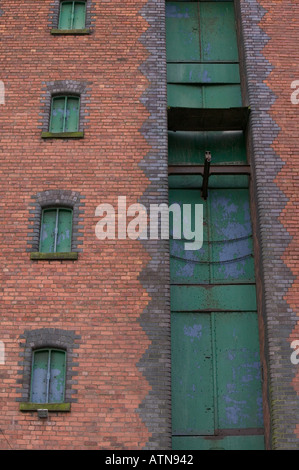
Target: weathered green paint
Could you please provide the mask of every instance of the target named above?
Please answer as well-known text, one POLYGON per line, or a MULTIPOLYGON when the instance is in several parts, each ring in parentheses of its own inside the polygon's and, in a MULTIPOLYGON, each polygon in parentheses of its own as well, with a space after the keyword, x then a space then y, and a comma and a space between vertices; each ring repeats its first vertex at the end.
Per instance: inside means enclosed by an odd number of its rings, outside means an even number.
MULTIPOLYGON (((208 198, 204 201, 201 195, 203 176, 195 175, 170 175, 169 180, 169 203, 190 204, 192 209, 189 221, 184 213, 184 224, 195 230, 195 204, 203 204, 204 238, 203 247, 196 251, 188 251, 183 247, 186 240, 173 239, 174 233, 170 216, 170 255, 172 330, 172 395, 173 449, 180 450, 237 449, 248 450, 264 449, 262 401, 254 261, 249 201, 249 177, 244 174, 212 175, 208 181, 208 198)), ((240 126, 242 105, 236 32, 233 2, 226 1, 194 2, 166 2, 168 84, 169 165, 203 165, 206 150, 212 153, 211 165, 244 165, 247 161, 244 133, 236 130, 245 129, 246 121, 240 126)))
POLYGON ((248 435, 246 436, 230 436, 213 438, 187 437, 173 437, 173 450, 264 450, 264 435, 248 435))
POLYGON ((60 7, 59 29, 64 30, 72 30, 81 29, 85 28, 86 14, 86 2, 81 1, 62 1, 60 7))
POLYGON ((36 411, 39 409, 46 409, 50 412, 69 412, 71 409, 71 403, 53 403, 49 404, 41 403, 22 402, 19 409, 24 412, 29 411, 36 411))
POLYGON ((236 31, 234 9, 234 2, 219 2, 215 3, 209 2, 199 2, 199 13, 200 31, 201 53, 201 57, 204 62, 238 62, 239 58, 238 57, 237 36, 236 31))
POLYGON ((169 132, 168 134, 169 135, 168 152, 169 164, 203 164, 206 150, 210 151, 212 155, 211 165, 218 164, 225 164, 229 163, 238 164, 247 163, 244 133, 241 131, 210 132, 169 132))
POLYGON ((217 108, 242 107, 242 99, 240 85, 214 85, 208 86, 177 84, 167 84, 168 106, 173 107, 204 108, 217 108))
POLYGON ((52 349, 47 349, 43 350, 38 350, 33 352, 31 380, 31 386, 30 401, 33 403, 61 403, 64 401, 65 379, 65 369, 66 353, 63 351, 52 349))
POLYGON ((255 285, 236 285, 229 284, 225 285, 207 286, 180 285, 182 286, 174 285, 171 286, 171 311, 212 311, 217 310, 240 311, 245 311, 256 310, 256 292, 255 285))
POLYGON ((65 359, 66 353, 63 351, 52 350, 51 353, 50 384, 49 382, 49 403, 59 403, 64 401, 65 383, 65 375, 66 371, 65 368, 66 364, 65 363, 65 359))
POLYGON ((166 2, 166 26, 167 62, 238 62, 238 52, 237 45, 233 2, 166 2))
POLYGON ((40 238, 40 252, 45 253, 57 253, 64 252, 69 253, 71 250, 72 219, 72 209, 56 208, 50 208, 48 209, 44 209, 42 213, 42 218, 40 238))
MULTIPOLYGON (((248 189, 209 189, 209 195, 207 200, 203 200, 200 190, 169 190, 169 202, 179 204, 182 209, 186 203, 192 206, 191 221, 186 220, 186 215, 181 219, 194 230, 195 204, 202 204, 204 209, 204 238, 203 247, 197 251, 186 251, 184 247, 184 240, 171 239, 170 244, 171 268, 171 283, 198 284, 205 284, 254 282, 254 268, 251 221, 248 194, 248 189)), ((169 234, 173 233, 172 225, 169 234)), ((226 176, 221 178, 225 180, 226 176)))
POLYGON ((262 399, 259 348, 257 337, 258 326, 256 312, 219 312, 205 313, 176 312, 172 314, 172 359, 173 369, 172 378, 173 390, 172 399, 173 421, 173 435, 182 436, 189 436, 216 435, 220 430, 247 429, 263 428, 262 399))
POLYGON ((182 313, 178 312, 172 314, 172 367, 173 371, 172 378, 172 395, 173 435, 197 435, 201 434, 210 435, 214 434, 214 411, 213 378, 212 344, 210 322, 210 316, 207 314, 200 315, 189 313, 182 313))
POLYGON ((59 260, 77 260, 78 258, 78 253, 76 252, 55 253, 49 253, 34 252, 30 253, 30 259, 35 261, 42 260, 50 260, 48 261, 54 260, 52 261, 59 260))
POLYGON ((59 209, 58 227, 57 240, 56 252, 71 252, 72 227, 72 219, 73 215, 71 210, 65 209, 59 209))
POLYGON ((51 115, 50 119, 49 132, 53 134, 58 134, 78 132, 79 119, 80 99, 78 96, 55 96, 52 100, 51 115))
POLYGON ((215 64, 211 63, 199 64, 182 64, 176 63, 176 64, 167 64, 167 79, 168 83, 187 84, 203 84, 207 85, 218 84, 240 84, 239 64, 215 64))
POLYGON ((168 73, 167 82, 168 106, 173 107, 208 108, 222 108, 241 107, 242 103, 236 34, 233 2, 166 2, 166 26, 168 73))
POLYGON ((42 217, 42 221, 40 235, 40 251, 48 253, 56 252, 55 243, 56 245, 56 225, 58 213, 57 209, 50 209, 48 210, 43 210, 42 217))
POLYGON ((257 312, 243 312, 241 313, 215 314, 214 325, 214 333, 216 357, 217 391, 218 429, 232 429, 263 428, 263 417, 260 362, 258 332, 257 312))
POLYGON ((47 378, 49 363, 49 350, 43 351, 35 351, 33 354, 32 370, 31 377, 31 401, 37 403, 46 403, 48 398, 47 385, 47 378))
MULTIPOLYGON (((220 175, 211 175, 209 178, 209 182, 208 186, 210 189, 221 188, 226 188, 243 189, 249 187, 249 177, 245 175, 227 175, 225 179, 220 175)), ((195 189, 199 190, 202 186, 203 179, 201 175, 169 175, 169 189, 195 189)))

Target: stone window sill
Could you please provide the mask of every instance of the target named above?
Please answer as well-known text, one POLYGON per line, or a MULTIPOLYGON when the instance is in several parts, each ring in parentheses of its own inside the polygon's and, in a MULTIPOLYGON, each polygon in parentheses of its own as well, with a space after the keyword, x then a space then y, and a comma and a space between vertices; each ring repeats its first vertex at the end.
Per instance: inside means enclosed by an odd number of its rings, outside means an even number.
POLYGON ((78 258, 78 253, 76 252, 71 252, 51 253, 35 252, 31 252, 30 257, 31 260, 77 260, 78 258))
POLYGON ((40 409, 45 409, 49 411, 50 412, 69 412, 71 409, 71 403, 50 403, 52 404, 47 403, 37 404, 38 403, 22 402, 24 403, 20 403, 20 411, 24 412, 29 411, 36 411, 40 409))
POLYGON ((86 28, 84 29, 80 29, 66 30, 53 28, 51 31, 51 34, 54 35, 86 35, 90 34, 90 29, 86 28))
POLYGON ((53 138, 60 139, 79 138, 83 138, 84 136, 84 132, 66 132, 58 133, 46 132, 42 132, 41 138, 47 139, 53 138))

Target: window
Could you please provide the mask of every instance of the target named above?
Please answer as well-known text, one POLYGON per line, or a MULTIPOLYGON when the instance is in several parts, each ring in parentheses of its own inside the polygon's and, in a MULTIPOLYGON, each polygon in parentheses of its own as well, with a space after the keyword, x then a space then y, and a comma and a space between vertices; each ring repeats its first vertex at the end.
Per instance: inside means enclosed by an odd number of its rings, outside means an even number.
POLYGON ((42 215, 40 238, 40 252, 47 253, 58 253, 69 252, 71 251, 72 217, 72 210, 65 208, 49 208, 43 210, 42 215))
POLYGON ((84 29, 86 26, 86 1, 62 1, 60 6, 59 27, 60 30, 75 30, 84 29))
POLYGON ((79 127, 79 121, 80 99, 78 96, 56 96, 52 98, 52 103, 49 129, 50 133, 56 133, 77 132, 79 127))
POLYGON ((65 390, 66 360, 66 352, 62 350, 50 349, 41 349, 33 352, 32 370, 31 379, 31 388, 30 401, 33 403, 63 403, 64 401, 65 390))

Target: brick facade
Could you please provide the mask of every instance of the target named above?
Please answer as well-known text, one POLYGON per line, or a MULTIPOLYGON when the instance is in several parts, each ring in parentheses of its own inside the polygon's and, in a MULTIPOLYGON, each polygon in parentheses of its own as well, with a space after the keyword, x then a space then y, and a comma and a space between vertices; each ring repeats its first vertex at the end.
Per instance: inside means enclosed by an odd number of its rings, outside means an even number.
POLYGON ((57 26, 57 0, 15 2, 2 0, 1 5, 1 78, 6 86, 5 106, 1 106, 1 241, 1 340, 5 345, 5 366, 0 366, 1 386, 0 400, 1 418, 0 448, 5 449, 120 449, 170 448, 170 382, 168 244, 123 240, 100 241, 95 237, 96 207, 105 202, 117 207, 117 196, 126 196, 128 205, 134 203, 167 202, 167 150, 166 89, 160 86, 165 82, 164 2, 155 0, 88 2, 89 35, 51 35, 51 29, 57 26), (30 349, 36 344, 29 338, 36 333, 48 343, 52 333, 66 331, 66 338, 76 344, 68 385, 72 396, 70 413, 50 412, 48 420, 39 420, 36 412, 20 412, 19 405, 28 391, 30 349), (79 253, 77 261, 31 261, 29 253, 36 250, 41 207, 62 202, 74 208, 75 229, 73 249, 79 253), (85 135, 80 139, 41 139, 41 132, 46 131, 51 93, 69 91, 84 94, 80 119, 85 135))
POLYGON ((297 124, 298 108, 291 103, 291 83, 299 77, 298 56, 298 3, 294 1, 241 0, 239 6, 239 17, 241 24, 244 58, 244 70, 248 87, 248 103, 251 107, 250 133, 251 137, 251 161, 254 173, 252 192, 257 222, 256 231, 256 251, 258 259, 257 270, 260 282, 258 287, 261 330, 265 386, 264 407, 266 419, 267 448, 275 449, 298 449, 299 393, 297 367, 291 363, 290 357, 291 353, 290 342, 298 337, 298 237, 296 228, 299 221, 298 204, 298 135, 297 124))
MULTIPOLYGON (((1 43, 0 47, 1 79, 5 86, 5 105, 0 104, 1 130, 0 159, 1 315, 0 339, 5 344, 5 364, 0 366, 0 449, 171 449, 171 437, 169 246, 167 241, 130 240, 100 241, 95 237, 95 209, 101 202, 117 206, 117 196, 127 196, 127 205, 137 203, 168 203, 165 29, 165 2, 161 0, 87 1, 87 35, 52 35, 51 28, 57 28, 59 2, 51 0, 21 2, 0 0, 1 43), (43 345, 61 346, 70 352, 67 392, 71 407, 70 413, 51 412, 48 420, 40 420, 35 412, 20 412, 18 404, 28 398, 31 350, 43 345), (30 260, 30 252, 37 249, 41 209, 51 203, 63 203, 74 210, 72 251, 79 253, 76 261, 30 260), (85 133, 82 139, 42 139, 41 131, 47 131, 51 93, 72 92, 81 94, 80 129, 85 133)), ((264 382, 264 407, 267 449, 299 449, 299 371, 290 361, 290 341, 299 339, 298 306, 298 172, 296 115, 298 108, 290 100, 292 82, 299 79, 298 50, 297 46, 299 7, 296 1, 239 0, 236 5, 241 45, 244 103, 250 105, 249 150, 254 178, 251 188, 264 382)))

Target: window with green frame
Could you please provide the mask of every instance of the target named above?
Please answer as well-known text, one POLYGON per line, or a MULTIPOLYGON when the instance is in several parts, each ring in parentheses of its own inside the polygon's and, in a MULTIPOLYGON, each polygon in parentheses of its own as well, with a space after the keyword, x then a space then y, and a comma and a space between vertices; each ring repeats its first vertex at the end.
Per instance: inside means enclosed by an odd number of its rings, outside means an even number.
POLYGON ((45 253, 56 253, 71 252, 72 226, 72 210, 67 208, 47 208, 42 211, 42 216, 40 236, 40 247, 39 251, 45 253))
POLYGON ((50 119, 49 132, 56 133, 77 132, 79 127, 80 96, 54 96, 52 99, 51 114, 50 119))
POLYGON ((59 26, 57 27, 61 30, 75 30, 84 29, 86 24, 86 1, 62 1, 60 5, 59 26))
POLYGON ((35 403, 63 403, 65 395, 66 358, 66 353, 64 350, 52 349, 42 349, 33 351, 31 378, 30 402, 35 403))

